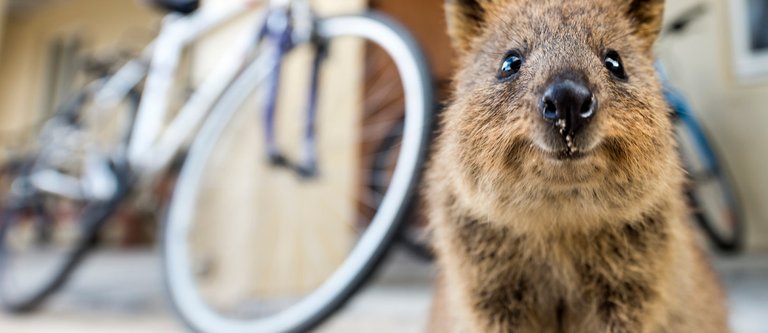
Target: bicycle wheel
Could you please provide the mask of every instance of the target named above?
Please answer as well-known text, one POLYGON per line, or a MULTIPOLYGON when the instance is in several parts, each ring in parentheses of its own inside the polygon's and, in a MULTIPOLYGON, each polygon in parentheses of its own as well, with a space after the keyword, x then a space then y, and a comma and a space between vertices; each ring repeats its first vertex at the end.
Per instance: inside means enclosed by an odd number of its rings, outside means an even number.
MULTIPOLYGON (((62 286, 80 261, 95 242, 99 227, 115 209, 126 190, 125 167, 105 159, 96 158, 92 150, 94 145, 99 145, 103 148, 111 135, 121 141, 125 136, 104 130, 112 121, 96 126, 88 121, 93 119, 88 109, 92 90, 86 89, 63 107, 45 126, 41 134, 42 146, 18 163, 10 162, 13 166, 5 177, 2 207, 0 214, 0 301, 7 312, 28 312, 37 308, 50 295, 62 286)), ((130 120, 136 104, 135 98, 129 98, 124 106, 130 120)))
MULTIPOLYGON (((267 163, 263 139, 251 129, 256 123, 256 114, 250 109, 216 108, 194 141, 176 187, 170 206, 163 237, 163 265, 170 298, 178 314, 192 330, 202 332, 302 332, 314 327, 340 307, 371 274, 395 236, 405 207, 412 197, 425 155, 429 133, 431 96, 427 67, 414 42, 404 30, 390 21, 377 15, 325 18, 317 22, 318 42, 329 46, 320 81, 317 120, 318 140, 318 168, 314 177, 307 179, 294 170, 272 166, 267 163), (371 111, 364 105, 372 99, 387 100, 381 108, 398 108, 391 103, 402 103, 405 120, 393 173, 388 185, 379 193, 369 192, 367 184, 370 156, 364 156, 389 134, 389 126, 401 119, 398 113, 371 111), (364 92, 359 75, 339 75, 342 71, 361 64, 372 49, 381 49, 397 66, 395 85, 404 98, 383 98, 379 91, 364 92), (361 95, 350 104, 344 104, 351 91, 361 95), (343 105, 352 106, 350 114, 342 114, 343 105)), ((257 61, 249 66, 222 98, 221 105, 259 99, 260 89, 246 93, 237 91, 250 89, 261 64, 257 61)), ((299 122, 283 106, 278 113, 288 119, 277 122, 289 128, 299 122)), ((301 137, 301 129, 276 136, 290 149, 289 137, 301 137)), ((284 77, 291 77, 292 69, 286 67, 284 77)), ((299 99, 292 95, 286 103, 299 99)))
POLYGON ((724 164, 711 144, 705 131, 687 110, 678 110, 677 115, 676 129, 681 157, 688 175, 688 181, 686 192, 692 210, 692 216, 710 241, 719 250, 725 252, 737 252, 743 247, 743 218, 740 204, 736 190, 724 164))
MULTIPOLYGON (((371 163, 368 182, 369 191, 376 193, 378 198, 382 198, 392 177, 396 160, 397 147, 401 144, 401 135, 403 128, 403 118, 392 125, 386 138, 379 143, 373 156, 371 163)), ((421 213, 420 199, 416 198, 407 205, 403 218, 403 223, 398 240, 407 251, 415 257, 425 261, 434 261, 434 253, 431 244, 431 235, 428 229, 425 217, 421 213)))

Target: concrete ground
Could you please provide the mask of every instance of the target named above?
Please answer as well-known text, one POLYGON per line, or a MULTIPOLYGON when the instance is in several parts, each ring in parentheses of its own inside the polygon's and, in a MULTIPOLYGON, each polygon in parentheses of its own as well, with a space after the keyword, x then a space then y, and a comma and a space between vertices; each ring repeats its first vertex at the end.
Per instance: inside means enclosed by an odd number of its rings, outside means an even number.
MULTIPOLYGON (((99 251, 77 273, 73 281, 40 312, 25 316, 0 315, 0 333, 60 333, 185 332, 184 327, 173 317, 164 298, 157 259, 151 251, 125 251, 119 252, 99 251)), ((401 252, 397 251, 385 265, 384 269, 372 284, 355 297, 349 305, 317 331, 324 333, 344 333, 349 332, 384 333, 395 332, 400 333, 423 332, 427 318, 431 294, 432 267, 401 252)), ((734 333, 768 333, 768 255, 750 255, 737 258, 721 258, 716 260, 716 265, 729 291, 734 333)))

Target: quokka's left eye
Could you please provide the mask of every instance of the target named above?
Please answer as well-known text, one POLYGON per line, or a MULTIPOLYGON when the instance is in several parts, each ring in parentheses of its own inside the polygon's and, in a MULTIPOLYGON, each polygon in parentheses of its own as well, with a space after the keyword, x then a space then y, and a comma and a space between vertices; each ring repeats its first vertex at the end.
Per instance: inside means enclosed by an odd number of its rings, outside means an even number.
POLYGON ((604 60, 604 64, 606 68, 610 71, 613 76, 619 79, 626 80, 627 76, 623 66, 621 58, 618 53, 614 50, 609 50, 606 54, 604 60))
POLYGON ((520 70, 522 66, 523 62, 523 58, 517 51, 513 51, 508 53, 502 63, 498 72, 497 77, 500 80, 504 80, 509 79, 516 75, 520 70))

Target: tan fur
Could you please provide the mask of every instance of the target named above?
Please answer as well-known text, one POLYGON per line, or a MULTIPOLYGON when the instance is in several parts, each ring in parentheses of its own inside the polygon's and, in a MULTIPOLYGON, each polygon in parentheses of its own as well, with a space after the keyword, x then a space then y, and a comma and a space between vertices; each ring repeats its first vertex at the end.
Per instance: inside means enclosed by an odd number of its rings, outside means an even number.
POLYGON ((558 332, 727 333, 725 310, 719 286, 688 225, 682 189, 683 174, 678 162, 669 115, 653 68, 652 47, 660 26, 663 0, 447 0, 449 32, 460 55, 459 71, 455 77, 453 100, 445 114, 428 171, 426 194, 444 281, 440 283, 431 326, 431 332, 558 332), (536 109, 542 93, 551 78, 565 70, 583 74, 599 102, 597 117, 577 143, 588 154, 579 160, 557 160, 544 146, 547 128, 536 109), (520 49, 526 59, 517 78, 501 83, 495 76, 506 51, 520 49), (602 64, 606 48, 619 51, 629 78, 625 83, 615 80, 602 64))

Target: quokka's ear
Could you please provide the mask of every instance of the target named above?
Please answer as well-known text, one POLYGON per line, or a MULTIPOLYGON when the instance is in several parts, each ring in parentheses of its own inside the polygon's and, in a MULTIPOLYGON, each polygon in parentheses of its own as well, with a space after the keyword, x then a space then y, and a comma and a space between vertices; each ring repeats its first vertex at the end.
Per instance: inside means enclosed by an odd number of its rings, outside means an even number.
POLYGON ((480 33, 484 25, 489 5, 495 0, 446 0, 445 5, 445 9, 447 18, 448 32, 454 47, 460 52, 466 52, 470 47, 471 40, 480 33))
POLYGON ((626 12, 632 23, 635 35, 639 37, 642 42, 645 49, 649 51, 651 50, 662 28, 662 24, 665 0, 622 0, 627 2, 626 8, 626 12))

